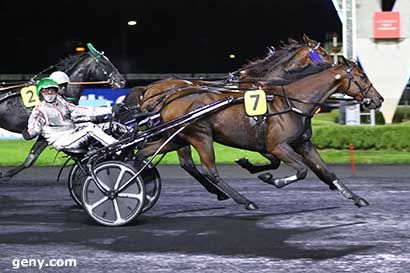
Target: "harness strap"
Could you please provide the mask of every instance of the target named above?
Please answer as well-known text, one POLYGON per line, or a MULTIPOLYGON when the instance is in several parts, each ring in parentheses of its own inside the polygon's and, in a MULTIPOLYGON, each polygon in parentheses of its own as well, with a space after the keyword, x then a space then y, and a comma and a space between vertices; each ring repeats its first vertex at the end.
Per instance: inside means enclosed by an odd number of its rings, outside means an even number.
MULTIPOLYGON (((151 104, 147 105, 147 110, 150 111, 154 109, 157 106, 167 97, 168 97, 173 94, 177 91, 185 87, 174 87, 167 89, 159 93, 155 94, 152 95, 142 101, 143 97, 141 98, 140 103, 142 104, 147 101, 155 97, 160 96, 154 103, 155 104, 151 104), (162 95, 164 96, 161 96, 162 95)), ((144 95, 149 88, 145 89, 143 96, 144 95)))
POLYGON ((260 147, 262 147, 262 151, 265 152, 266 152, 266 143, 265 139, 266 131, 266 115, 262 116, 258 116, 257 118, 257 122, 259 126, 258 129, 258 139, 260 147))
POLYGON ((108 84, 111 82, 108 80, 104 81, 89 81, 83 82, 85 81, 75 82, 71 82, 68 84, 73 85, 103 85, 108 84))
POLYGON ((159 112, 167 105, 178 99, 193 95, 204 93, 220 93, 219 91, 210 89, 208 88, 204 88, 191 92, 182 95, 174 98, 169 101, 168 100, 171 96, 177 93, 177 91, 182 90, 185 88, 193 87, 192 86, 188 86, 186 87, 182 87, 174 88, 173 92, 172 92, 157 99, 154 103, 147 106, 147 110, 150 111, 154 110, 156 107, 162 103, 161 109, 160 109, 155 112, 159 112))
POLYGON ((6 91, 8 90, 17 88, 22 87, 26 87, 32 85, 32 82, 27 82, 29 83, 25 82, 27 83, 21 84, 10 86, 0 88, 0 91, 6 91))
POLYGON ((71 97, 62 95, 63 99, 69 102, 73 102, 74 104, 78 105, 79 99, 80 98, 71 97))
POLYGON ((6 93, 1 95, 0 98, 0 103, 7 100, 8 99, 12 97, 19 96, 20 92, 19 94, 19 91, 10 91, 6 93))

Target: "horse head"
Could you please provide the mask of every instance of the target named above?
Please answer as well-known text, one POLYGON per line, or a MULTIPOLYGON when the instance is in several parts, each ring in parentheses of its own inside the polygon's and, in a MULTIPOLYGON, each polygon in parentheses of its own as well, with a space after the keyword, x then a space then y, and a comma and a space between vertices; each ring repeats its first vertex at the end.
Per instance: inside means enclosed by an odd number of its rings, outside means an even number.
MULTIPOLYGON (((89 51, 83 53, 70 56, 62 60, 54 66, 57 70, 64 71, 70 78, 71 82, 98 81, 106 81, 110 84, 112 88, 121 88, 125 86, 125 80, 118 70, 104 54, 105 53, 97 51, 90 43, 87 46, 89 51)), ((79 101, 82 91, 81 85, 69 85, 64 91, 63 96, 75 103, 79 101)))
POLYGON ((335 79, 341 81, 339 86, 338 91, 352 97, 358 101, 362 101, 364 105, 371 109, 375 109, 380 107, 384 99, 375 88, 368 78, 366 74, 362 70, 356 63, 343 58, 342 64, 339 67, 340 72, 335 75, 335 79))
POLYGON ((281 66, 284 71, 290 72, 302 69, 311 65, 329 64, 333 64, 333 59, 321 45, 321 43, 309 38, 305 33, 303 36, 303 43, 299 44, 294 51, 290 58, 282 62, 281 66))
POLYGON ((91 58, 87 61, 89 64, 88 77, 97 77, 104 80, 108 80, 112 88, 123 88, 125 85, 125 80, 118 70, 104 54, 104 52, 97 51, 91 43, 88 43, 87 46, 89 50, 88 54, 91 58))
POLYGON ((89 51, 83 53, 70 56, 60 61, 55 67, 57 70, 64 71, 69 76, 71 81, 106 81, 110 84, 112 88, 121 88, 125 86, 125 80, 118 70, 104 54, 104 53, 96 50, 92 44, 88 43, 87 46, 89 51))
POLYGON ((252 62, 244 66, 238 71, 240 75, 239 79, 243 81, 250 80, 263 80, 268 81, 281 79, 285 73, 294 71, 295 70, 299 70, 311 65, 327 63, 331 65, 333 61, 331 57, 321 45, 317 41, 310 39, 306 34, 303 37, 304 43, 299 43, 294 40, 290 39, 287 44, 283 44, 277 51, 272 47, 267 48, 269 51, 267 56, 263 59, 252 62))

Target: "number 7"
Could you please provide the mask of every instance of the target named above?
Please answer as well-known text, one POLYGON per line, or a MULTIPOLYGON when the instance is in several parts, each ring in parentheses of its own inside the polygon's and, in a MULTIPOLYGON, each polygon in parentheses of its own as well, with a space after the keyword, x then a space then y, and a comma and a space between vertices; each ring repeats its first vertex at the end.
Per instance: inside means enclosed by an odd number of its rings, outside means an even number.
POLYGON ((260 95, 258 94, 254 95, 250 95, 250 98, 254 98, 255 100, 254 107, 253 105, 253 110, 256 111, 260 97, 260 95))

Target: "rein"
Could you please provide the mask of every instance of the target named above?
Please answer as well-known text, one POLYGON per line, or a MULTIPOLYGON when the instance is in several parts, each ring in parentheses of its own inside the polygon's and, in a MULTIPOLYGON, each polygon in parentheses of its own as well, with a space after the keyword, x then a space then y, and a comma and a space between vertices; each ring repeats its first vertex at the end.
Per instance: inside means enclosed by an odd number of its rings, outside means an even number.
POLYGON ((52 65, 44 69, 40 72, 34 75, 30 80, 30 81, 20 84, 4 87, 0 88, 0 92, 21 87, 26 87, 35 84, 35 80, 39 75, 43 74, 48 71, 49 71, 55 67, 55 65, 52 65))
POLYGON ((30 80, 30 82, 35 82, 35 79, 40 75, 44 74, 44 73, 49 71, 53 69, 55 66, 56 65, 52 65, 44 69, 40 72, 34 75, 30 80))
POLYGON ((21 87, 25 87, 29 86, 33 84, 32 82, 27 82, 27 83, 15 85, 10 86, 6 87, 4 87, 0 88, 0 92, 5 91, 7 91, 11 89, 15 89, 21 87))
POLYGON ((273 116, 284 114, 291 112, 293 112, 302 116, 310 118, 314 115, 310 113, 306 113, 299 109, 295 107, 292 103, 292 101, 295 101, 300 103, 313 105, 321 107, 323 106, 323 103, 319 103, 302 100, 290 97, 286 94, 285 87, 281 85, 282 94, 272 93, 271 94, 275 96, 281 97, 285 99, 287 105, 287 109, 279 112, 265 114, 266 118, 273 116))
MULTIPOLYGON (((106 80, 107 81, 99 81, 81 82, 71 82, 68 84, 73 85, 103 85, 110 84, 110 81, 106 80)), ((34 83, 36 82, 30 81, 23 84, 14 85, 0 88, 0 92, 18 88, 21 87, 25 87, 36 84, 34 83)), ((34 80, 34 77, 33 78, 34 80)))
POLYGON ((73 85, 101 85, 110 84, 110 81, 108 80, 104 81, 98 81, 82 82, 71 82, 68 84, 73 85))
MULTIPOLYGON (((259 90, 260 86, 253 88, 238 88, 240 87, 230 88, 226 87, 226 85, 217 86, 213 85, 197 85, 192 87, 197 87, 201 88, 200 90, 190 93, 185 94, 181 96, 175 98, 170 101, 167 101, 168 98, 173 95, 185 88, 191 87, 192 86, 180 87, 176 87, 168 89, 160 93, 153 95, 146 100, 145 101, 161 95, 164 95, 159 98, 152 104, 149 104, 146 108, 149 112, 155 109, 159 105, 163 103, 162 107, 157 111, 159 112, 167 105, 176 100, 188 96, 203 93, 239 93, 243 94, 247 91, 252 90, 259 90)), ((275 113, 266 114, 267 117, 293 112, 303 116, 309 117, 313 117, 313 115, 309 113, 306 113, 299 109, 294 106, 292 102, 296 102, 306 104, 323 107, 324 103, 318 103, 290 97, 286 93, 285 88, 282 84, 281 88, 282 90, 282 94, 269 92, 269 95, 284 98, 288 107, 286 110, 275 113)), ((255 83, 261 83, 256 81, 255 81, 255 83)))

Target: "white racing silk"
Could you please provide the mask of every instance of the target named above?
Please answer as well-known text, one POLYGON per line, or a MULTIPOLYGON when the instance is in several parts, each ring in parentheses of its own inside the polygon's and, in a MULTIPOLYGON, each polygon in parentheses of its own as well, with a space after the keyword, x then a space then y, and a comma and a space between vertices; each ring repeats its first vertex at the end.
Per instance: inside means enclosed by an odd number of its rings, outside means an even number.
POLYGON ((31 137, 35 137, 41 135, 46 139, 48 143, 58 150, 67 149, 79 148, 89 141, 90 136, 106 146, 113 143, 117 140, 108 135, 98 126, 90 122, 97 116, 107 115, 111 115, 111 107, 84 107, 75 105, 65 101, 59 94, 56 101, 52 103, 48 103, 44 101, 39 105, 34 108, 29 118, 27 132, 31 137))

